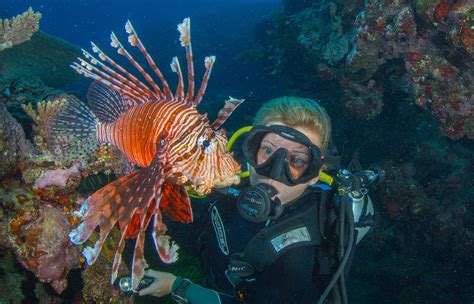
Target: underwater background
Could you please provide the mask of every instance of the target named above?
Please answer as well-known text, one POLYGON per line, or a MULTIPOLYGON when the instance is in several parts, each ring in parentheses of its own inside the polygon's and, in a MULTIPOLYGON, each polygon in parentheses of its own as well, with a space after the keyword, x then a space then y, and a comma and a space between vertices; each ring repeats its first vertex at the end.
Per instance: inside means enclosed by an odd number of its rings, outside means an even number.
MULTIPOLYGON (((470 0, 370 0, 360 1, 272 0, 120 1, 1 0, 0 6, 0 79, 0 303, 102 303, 171 303, 169 298, 127 298, 109 284, 110 267, 119 234, 117 229, 106 244, 96 264, 86 268, 77 247, 71 245, 67 234, 78 223, 71 213, 78 208, 77 202, 116 177, 123 169, 106 150, 91 167, 88 177, 61 167, 49 157, 41 128, 47 124, 48 107, 45 103, 70 93, 85 101, 90 80, 76 74, 69 66, 93 40, 111 55, 109 36, 112 30, 123 39, 125 20, 131 20, 141 39, 174 89, 175 78, 169 67, 172 56, 184 57, 176 26, 190 16, 196 74, 199 79, 204 71, 203 58, 210 55, 217 57, 207 91, 199 110, 214 118, 228 96, 246 99, 223 126, 229 134, 251 123, 254 114, 265 101, 283 95, 293 95, 320 100, 333 120, 333 140, 344 166, 357 159, 364 169, 375 163, 385 168, 386 180, 370 191, 376 210, 376 224, 357 248, 348 282, 350 303, 474 303, 474 285, 474 3, 470 0), (41 186, 42 178, 49 172, 65 177, 65 184, 41 186), (20 15, 15 27, 4 21, 20 15)), ((154 268, 164 269, 200 282, 197 258, 195 254, 193 224, 169 224, 170 233, 183 249, 177 265, 161 265, 153 248, 146 248, 147 261, 154 268)), ((196 219, 204 203, 193 199, 196 219)))

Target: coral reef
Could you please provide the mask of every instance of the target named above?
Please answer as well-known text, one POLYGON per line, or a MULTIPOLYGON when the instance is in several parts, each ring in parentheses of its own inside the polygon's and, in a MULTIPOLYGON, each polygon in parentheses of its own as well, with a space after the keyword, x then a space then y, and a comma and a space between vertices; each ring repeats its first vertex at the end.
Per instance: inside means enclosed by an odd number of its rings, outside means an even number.
MULTIPOLYGON (((36 100, 35 92, 49 92, 35 82, 33 87, 28 86, 29 82, 15 82, 21 84, 23 92, 34 92, 25 94, 28 98, 20 99, 21 94, 4 94, 0 104, 1 123, 0 128, 0 151, 6 157, 1 161, 0 214, 0 249, 14 254, 23 267, 33 272, 40 282, 50 284, 57 293, 61 294, 67 287, 67 275, 71 269, 81 267, 79 249, 71 244, 68 235, 73 225, 77 225, 78 219, 73 215, 84 199, 76 191, 85 177, 99 173, 109 176, 114 172, 117 177, 131 170, 131 165, 127 163, 119 152, 106 145, 99 146, 97 150, 81 163, 74 159, 63 159, 56 156, 50 145, 49 130, 52 120, 68 103, 70 95, 64 94, 48 94, 46 100, 36 100), (32 131, 28 140, 22 127, 8 112, 5 104, 20 105, 10 109, 22 109, 15 113, 23 122, 25 128, 32 131), (24 104, 32 98, 36 102, 24 104)), ((84 286, 83 299, 100 302, 112 300, 118 303, 129 302, 125 297, 110 285, 108 276, 104 276, 104 267, 111 267, 113 253, 108 258, 104 257, 97 267, 83 275, 84 286), (109 293, 98 287, 108 288, 109 293)), ((29 294, 42 301, 62 301, 59 297, 53 294, 41 285, 37 285, 36 294, 29 294)), ((109 247, 107 242, 103 248, 109 247)), ((12 81, 6 81, 10 86, 12 81)), ((128 272, 123 268, 122 273, 128 272)))
POLYGON ((438 54, 425 52, 421 53, 413 51, 408 53, 406 62, 406 66, 412 81, 416 104, 422 108, 430 111, 437 119, 439 123, 439 127, 442 134, 454 140, 464 137, 474 140, 474 75, 471 69, 464 70, 460 70, 438 54))
POLYGON ((387 180, 380 190, 381 196, 377 208, 382 214, 383 220, 379 220, 368 243, 360 249, 354 262, 353 280, 354 291, 366 287, 363 300, 357 301, 362 295, 354 293, 354 302, 370 302, 377 298, 380 290, 393 295, 386 303, 445 303, 455 299, 464 302, 472 298, 473 287, 466 283, 473 275, 472 270, 473 264, 470 256, 474 249, 474 229, 470 218, 472 217, 473 175, 472 170, 474 153, 459 146, 451 146, 445 141, 431 140, 418 145, 413 160, 402 163, 390 161, 383 164, 387 172, 387 180), (370 278, 384 278, 384 283, 376 283, 370 278), (376 286, 364 286, 364 279, 376 286), (418 288, 412 288, 415 283, 418 288), (457 272, 464 272, 459 276, 457 272))
POLYGON ((24 298, 23 293, 21 289, 22 282, 26 281, 24 274, 18 271, 15 266, 15 257, 9 252, 4 253, 0 248, 0 286, 2 287, 2 291, 0 294, 0 303, 21 303, 24 298))
POLYGON ((24 131, 21 126, 10 114, 7 110, 4 104, 0 103, 0 153, 2 156, 2 160, 0 164, 0 178, 13 173, 17 170, 18 167, 24 165, 26 160, 32 153, 32 144, 26 139, 24 131))
POLYGON ((419 0, 415 1, 372 0, 366 1, 295 1, 284 1, 284 13, 274 14, 259 33, 267 72, 277 80, 284 80, 286 92, 320 99, 330 113, 334 128, 334 143, 348 151, 358 150, 363 164, 381 163, 387 172, 386 182, 371 194, 379 214, 376 226, 357 250, 348 283, 353 303, 377 302, 383 297, 386 303, 428 303, 473 302, 474 287, 469 283, 474 277, 472 258, 474 247, 474 192, 474 141, 474 101, 473 20, 474 6, 472 1, 419 0), (348 47, 335 43, 342 40, 348 42, 348 47), (324 52, 328 47, 335 52, 324 52))
POLYGON ((351 113, 356 117, 363 119, 369 120, 380 114, 383 108, 383 87, 380 85, 376 85, 374 80, 370 80, 366 85, 359 83, 346 80, 341 82, 341 85, 344 89, 344 94, 342 98, 345 111, 351 113))
POLYGON ((48 292, 43 284, 39 283, 35 284, 35 288, 34 292, 39 304, 58 304, 63 303, 62 299, 61 299, 57 296, 53 295, 49 293, 48 292))
MULTIPOLYGON (((80 172, 77 166, 73 166, 67 169, 59 169, 47 171, 42 174, 35 182, 32 189, 45 188, 51 186, 61 187, 62 188, 66 187, 70 179, 76 177, 81 177, 80 172)), ((76 189, 78 185, 75 184, 76 189)))
POLYGON ((20 44, 30 39, 33 34, 39 29, 39 21, 41 18, 41 13, 34 12, 31 7, 22 14, 12 18, 11 20, 7 19, 0 19, 0 52, 15 45, 20 44))
MULTIPOLYGON (((373 0, 360 3, 340 0, 305 3, 297 2, 298 12, 275 15, 271 24, 260 38, 264 47, 266 65, 271 74, 284 76, 292 89, 299 87, 310 93, 326 81, 335 81, 343 93, 341 99, 346 115, 361 119, 374 119, 382 112, 386 91, 392 92, 395 88, 380 85, 384 80, 394 76, 387 73, 395 66, 406 65, 405 73, 399 76, 399 82, 404 82, 408 93, 412 96, 411 102, 430 112, 437 120, 442 134, 452 139, 473 138, 474 113, 473 104, 474 63, 473 58, 474 33, 473 24, 474 6, 471 1, 397 1, 373 0), (293 68, 304 65, 305 71, 293 68)), ((294 1, 287 1, 286 5, 291 7, 294 1)), ((294 7, 286 10, 292 12, 294 7)))
POLYGON ((45 205, 38 208, 32 208, 24 209, 20 212, 10 221, 9 234, 9 244, 24 267, 34 272, 40 281, 51 283, 55 290, 60 293, 66 288, 67 284, 66 276, 70 269, 75 268, 79 266, 79 253, 77 248, 70 243, 68 237, 71 227, 67 216, 62 210, 50 205, 45 205))
POLYGON ((451 1, 441 0, 431 1, 414 1, 414 6, 419 17, 436 28, 438 31, 448 34, 447 38, 458 48, 462 49, 467 52, 470 56, 474 56, 474 30, 472 27, 474 20, 474 7, 471 1, 467 0, 451 1))
MULTIPOLYGON (((111 284, 109 275, 103 275, 108 273, 110 275, 116 247, 120 238, 120 231, 116 226, 111 232, 111 234, 104 246, 101 254, 93 265, 85 268, 81 275, 84 283, 83 293, 83 297, 86 302, 90 302, 99 303, 103 302, 116 303, 133 303, 133 299, 128 298, 111 284)), ((122 262, 118 273, 118 277, 128 275, 128 269, 122 262)), ((94 234, 89 242, 96 241, 98 236, 94 234)))

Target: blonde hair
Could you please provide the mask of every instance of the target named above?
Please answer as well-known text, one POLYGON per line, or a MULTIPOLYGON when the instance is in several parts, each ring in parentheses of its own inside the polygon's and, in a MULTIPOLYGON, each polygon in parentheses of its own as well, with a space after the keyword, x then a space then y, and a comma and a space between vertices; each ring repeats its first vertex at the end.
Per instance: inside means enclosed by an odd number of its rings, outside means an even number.
POLYGON ((331 132, 331 121, 325 109, 317 102, 310 99, 291 96, 284 96, 269 101, 264 104, 257 113, 253 121, 253 125, 265 125, 271 122, 281 122, 290 127, 304 127, 316 132, 321 138, 322 143, 321 152, 325 152, 329 144, 331 132))

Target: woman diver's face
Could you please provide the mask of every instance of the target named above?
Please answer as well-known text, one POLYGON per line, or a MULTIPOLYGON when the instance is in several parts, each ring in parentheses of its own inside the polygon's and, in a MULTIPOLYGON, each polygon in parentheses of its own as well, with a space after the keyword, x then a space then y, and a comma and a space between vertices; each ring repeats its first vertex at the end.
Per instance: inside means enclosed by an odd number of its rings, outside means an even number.
MULTIPOLYGON (((308 163, 311 157, 309 150, 306 146, 300 143, 289 140, 275 133, 268 133, 263 138, 257 154, 257 163, 259 164, 264 162, 276 151, 280 148, 284 148, 288 151, 290 172, 295 179, 301 176, 305 171, 308 166, 308 163)), ((317 182, 318 176, 308 182, 292 186, 287 185, 257 174, 254 168, 250 168, 250 181, 253 186, 262 183, 272 185, 278 192, 277 196, 283 205, 284 204, 288 203, 299 197, 308 187, 308 186, 317 182)), ((318 133, 304 127, 296 127, 294 129, 306 135, 311 141, 311 142, 321 148, 321 138, 318 133)), ((284 125, 282 122, 272 122, 267 125, 284 125)))

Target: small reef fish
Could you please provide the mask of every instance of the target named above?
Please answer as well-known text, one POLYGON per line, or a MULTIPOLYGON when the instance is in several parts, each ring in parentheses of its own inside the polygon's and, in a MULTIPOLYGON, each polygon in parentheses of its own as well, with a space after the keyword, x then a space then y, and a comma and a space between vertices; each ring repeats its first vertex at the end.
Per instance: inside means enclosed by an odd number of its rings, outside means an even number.
POLYGON ((194 97, 194 70, 190 31, 190 19, 186 18, 178 27, 181 45, 186 49, 187 73, 187 90, 185 94, 183 77, 178 59, 174 57, 170 66, 178 78, 176 92, 172 93, 167 82, 137 35, 129 20, 125 26, 130 45, 138 48, 161 83, 161 88, 137 61, 130 54, 120 42, 115 34, 111 33, 111 44, 119 54, 125 56, 146 81, 147 85, 109 57, 92 42, 92 49, 98 58, 83 49, 84 58, 70 65, 79 73, 94 80, 88 92, 89 107, 76 98, 71 97, 65 109, 53 119, 48 135, 54 151, 67 151, 68 147, 74 149, 77 155, 91 153, 101 144, 108 143, 118 148, 128 160, 141 168, 108 184, 91 195, 76 213, 81 219, 80 225, 69 234, 70 240, 75 244, 82 244, 87 241, 93 231, 99 226, 99 238, 93 247, 84 247, 83 254, 90 266, 95 262, 110 231, 118 223, 121 234, 113 262, 111 280, 113 284, 116 279, 126 238, 136 238, 131 274, 133 289, 137 287, 146 266, 144 258, 144 244, 146 228, 153 217, 153 238, 157 252, 164 262, 169 263, 176 261, 178 247, 165 233, 167 229, 162 219, 164 214, 173 221, 190 222, 193 218, 190 202, 185 185, 199 194, 209 193, 213 188, 239 183, 240 166, 226 149, 227 140, 224 129, 218 129, 243 100, 229 98, 214 122, 210 123, 206 115, 200 115, 196 109, 205 92, 215 57, 205 57, 205 73, 198 93, 194 97))

